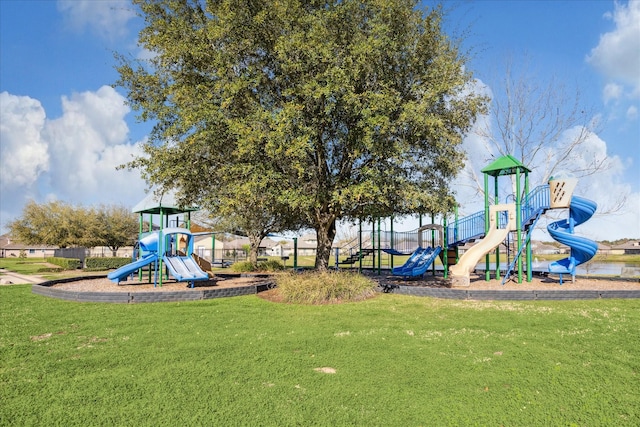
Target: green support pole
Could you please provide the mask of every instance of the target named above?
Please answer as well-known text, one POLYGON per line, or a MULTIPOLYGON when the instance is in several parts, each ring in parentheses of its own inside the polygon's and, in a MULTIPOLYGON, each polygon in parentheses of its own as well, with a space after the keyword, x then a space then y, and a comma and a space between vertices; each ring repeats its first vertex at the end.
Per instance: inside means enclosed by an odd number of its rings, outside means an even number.
MULTIPOLYGON (((138 243, 142 237, 143 230, 144 226, 143 225, 144 221, 142 212, 140 212, 139 215, 139 232, 138 243)), ((142 269, 138 269, 138 279, 141 283, 142 279, 142 269)), ((138 250, 138 255, 136 259, 139 259, 140 255, 140 246, 138 250)), ((132 258, 133 260, 133 255, 132 258)))
MULTIPOLYGON (((153 214, 150 213, 149 216, 149 230, 147 231, 152 232, 153 230, 153 214)), ((149 283, 151 283, 152 277, 152 272, 150 267, 148 271, 149 283)), ((155 281, 154 284, 155 286, 155 281)), ((155 265, 154 266, 155 268, 155 265)))
POLYGON ((294 246, 294 256, 293 267, 294 271, 297 270, 298 266, 298 256, 297 247, 297 237, 295 237, 293 238, 294 246))
MULTIPOLYGON (((394 237, 393 220, 393 216, 391 216, 390 219, 390 247, 393 252, 394 246, 394 237)), ((390 256, 390 269, 392 270, 394 266, 394 256, 392 253, 390 256)))
MULTIPOLYGON (((459 222, 459 218, 458 205, 456 204, 454 208, 454 241, 457 241, 458 236, 457 231, 458 233, 459 222)), ((456 263, 457 263, 459 259, 459 255, 456 255, 456 263)), ((460 250, 456 250, 456 254, 458 254, 460 250)))
MULTIPOLYGON (((432 229, 431 231, 432 243, 432 247, 435 251, 436 244, 435 239, 435 229, 432 229)), ((432 272, 433 276, 435 276, 436 268, 435 263, 435 259, 434 262, 432 264, 432 272)), ((433 213, 431 213, 431 224, 433 225, 435 221, 435 217, 433 213)))
POLYGON ((378 256, 377 269, 377 274, 380 275, 381 273, 381 219, 379 216, 378 221, 378 225, 377 236, 378 240, 377 245, 378 256))
POLYGON ((443 259, 443 274, 445 280, 448 276, 448 236, 447 217, 445 214, 443 217, 443 240, 444 238, 443 247, 444 252, 443 259))
MULTIPOLYGON (((500 279, 500 245, 498 245, 496 249, 496 254, 495 258, 496 262, 495 279, 500 279)), ((494 202, 496 205, 499 204, 498 185, 498 178, 496 175, 494 178, 494 202)), ((496 212, 496 225, 500 224, 499 223, 499 212, 496 212)))
MULTIPOLYGON (((520 169, 518 166, 516 169, 516 217, 517 239, 517 249, 520 250, 522 243, 522 235, 521 200, 520 169)), ((522 257, 518 257, 518 284, 522 283, 522 257)))
POLYGON ((359 223, 359 253, 358 251, 359 257, 358 255, 359 261, 359 271, 358 271, 361 275, 362 271, 362 248, 362 220, 360 220, 359 223))
MULTIPOLYGON (((488 174, 484 173, 484 191, 485 213, 485 237, 489 230, 489 204, 488 181, 488 174)), ((490 282, 490 255, 487 253, 485 257, 485 280, 490 282)))
MULTIPOLYGON (((526 246, 527 278, 527 283, 532 281, 532 253, 531 238, 526 242, 527 248, 526 246)), ((527 202, 528 204, 532 203, 528 199, 529 192, 528 171, 525 171, 524 176, 525 174, 525 193, 527 196, 527 202)), ((531 232, 530 236, 533 234, 531 232)), ((530 225, 533 226, 533 224, 530 225)))
POLYGON ((372 229, 370 237, 370 239, 372 250, 372 273, 376 272, 375 271, 376 263, 376 255, 375 248, 376 244, 375 237, 375 219, 372 219, 372 229))
POLYGON ((160 227, 158 243, 158 264, 159 282, 159 286, 162 287, 164 271, 163 273, 163 266, 164 244, 164 235, 162 231, 164 228, 164 221, 163 223, 164 218, 162 209, 160 209, 160 227))

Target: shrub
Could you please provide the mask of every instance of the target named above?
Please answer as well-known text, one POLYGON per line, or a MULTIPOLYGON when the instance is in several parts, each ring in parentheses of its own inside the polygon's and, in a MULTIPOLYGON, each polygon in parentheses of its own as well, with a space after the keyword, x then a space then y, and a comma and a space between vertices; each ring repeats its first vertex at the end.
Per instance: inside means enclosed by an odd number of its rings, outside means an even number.
POLYGON ((252 272, 258 270, 248 261, 244 261, 240 262, 236 262, 230 266, 231 270, 235 272, 252 272))
POLYGON ((85 269, 90 270, 97 271, 115 269, 119 268, 127 264, 132 262, 132 258, 112 257, 93 257, 85 259, 85 269))
POLYGON ((60 272, 64 269, 60 267, 40 267, 42 268, 38 268, 37 273, 55 273, 60 272))
POLYGON ((48 257, 45 262, 52 264, 57 265, 61 267, 65 270, 73 270, 81 268, 81 263, 79 259, 66 258, 56 257, 48 257))
POLYGON ((308 304, 318 304, 360 301, 375 295, 377 285, 374 281, 358 273, 344 272, 308 272, 300 274, 293 273, 279 276, 275 278, 280 294, 284 302, 308 304))
POLYGON ((273 259, 265 261, 263 261, 258 263, 258 270, 263 271, 279 271, 284 270, 285 267, 283 263, 277 260, 273 259))
POLYGON ((283 264, 280 261, 272 259, 270 260, 258 262, 257 266, 252 265, 250 261, 237 262, 231 265, 231 269, 236 272, 267 272, 280 271, 285 268, 283 264))

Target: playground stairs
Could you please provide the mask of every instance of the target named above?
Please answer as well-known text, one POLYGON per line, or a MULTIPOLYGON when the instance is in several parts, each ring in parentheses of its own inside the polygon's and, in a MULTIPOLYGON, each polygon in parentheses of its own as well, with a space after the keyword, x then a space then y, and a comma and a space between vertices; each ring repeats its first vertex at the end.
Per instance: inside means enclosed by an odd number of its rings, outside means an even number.
POLYGON ((440 252, 439 257, 444 266, 444 258, 446 254, 447 259, 447 265, 451 266, 456 264, 459 258, 458 248, 457 246, 455 247, 451 247, 447 249, 446 253, 443 251, 440 252))
POLYGON ((374 249, 370 248, 363 248, 363 249, 351 255, 347 258, 339 263, 340 264, 347 264, 352 265, 357 262, 362 258, 363 259, 368 256, 372 255, 374 253, 374 249))

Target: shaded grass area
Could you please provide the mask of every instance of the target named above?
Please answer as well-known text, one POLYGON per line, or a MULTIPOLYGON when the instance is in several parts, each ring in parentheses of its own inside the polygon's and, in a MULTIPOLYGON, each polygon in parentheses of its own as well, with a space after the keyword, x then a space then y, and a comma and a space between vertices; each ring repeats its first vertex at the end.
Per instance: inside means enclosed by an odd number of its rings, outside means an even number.
POLYGON ((128 305, 69 302, 32 295, 29 286, 0 287, 0 425, 370 425, 640 425, 640 357, 640 300, 540 302, 489 302, 440 300, 385 294, 359 303, 312 306, 276 304, 252 296, 194 302, 128 305), (323 373, 321 368, 333 368, 335 373, 323 373))

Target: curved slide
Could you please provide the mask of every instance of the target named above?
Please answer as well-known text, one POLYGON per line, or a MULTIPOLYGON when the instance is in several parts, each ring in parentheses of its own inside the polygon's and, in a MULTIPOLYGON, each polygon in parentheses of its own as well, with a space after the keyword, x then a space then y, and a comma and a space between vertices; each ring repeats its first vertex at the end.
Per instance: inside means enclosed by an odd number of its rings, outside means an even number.
POLYGON ((479 241, 473 246, 459 259, 458 263, 449 267, 454 287, 461 286, 468 287, 470 284, 470 275, 474 270, 481 258, 500 245, 506 238, 511 230, 516 230, 516 223, 515 204, 504 204, 502 205, 494 205, 489 207, 489 230, 483 239, 479 241), (506 213, 507 213, 506 219, 507 221, 503 228, 498 228, 498 213, 506 213))
POLYGON ((507 238, 510 228, 500 229, 495 228, 489 230, 485 237, 468 250, 464 254, 459 260, 457 264, 450 266, 449 270, 452 276, 454 282, 462 280, 463 283, 458 283, 457 286, 469 286, 469 281, 470 275, 474 270, 481 258, 501 244, 507 238))
POLYGON ((597 208, 597 204, 590 200, 573 195, 569 209, 569 219, 562 220, 549 224, 547 228, 552 238, 557 241, 571 248, 571 253, 569 257, 550 263, 549 268, 549 273, 560 274, 560 283, 562 283, 562 274, 570 274, 574 279, 577 266, 590 260, 597 253, 597 243, 586 238, 574 235, 573 228, 589 220, 593 215, 597 208))
POLYGON ((123 266, 109 273, 107 276, 109 279, 116 283, 127 280, 128 276, 134 273, 141 268, 154 262, 158 259, 157 253, 151 253, 129 264, 123 266))

